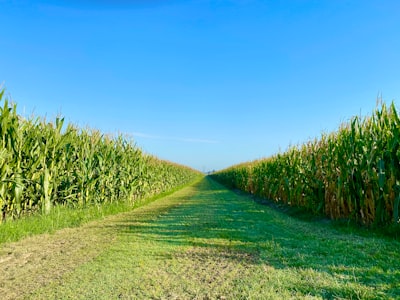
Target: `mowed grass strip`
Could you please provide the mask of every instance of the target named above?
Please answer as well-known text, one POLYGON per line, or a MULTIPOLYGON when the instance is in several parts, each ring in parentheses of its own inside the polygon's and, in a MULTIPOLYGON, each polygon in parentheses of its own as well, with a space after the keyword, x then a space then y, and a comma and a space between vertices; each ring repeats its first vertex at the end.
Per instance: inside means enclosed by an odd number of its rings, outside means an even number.
POLYGON ((342 299, 395 299, 400 297, 400 242, 382 237, 362 234, 341 232, 328 223, 315 223, 303 221, 290 217, 251 200, 248 196, 238 195, 206 177, 201 182, 131 212, 112 217, 104 221, 91 224, 91 228, 98 226, 114 237, 108 245, 100 238, 97 247, 105 249, 91 260, 86 260, 53 281, 24 295, 30 299, 342 299))

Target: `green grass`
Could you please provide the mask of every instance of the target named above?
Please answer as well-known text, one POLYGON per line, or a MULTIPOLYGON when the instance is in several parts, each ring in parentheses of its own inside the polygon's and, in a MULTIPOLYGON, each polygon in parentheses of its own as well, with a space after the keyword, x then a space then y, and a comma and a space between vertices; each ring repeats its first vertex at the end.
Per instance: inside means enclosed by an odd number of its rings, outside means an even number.
POLYGON ((400 242, 376 234, 367 236, 355 228, 348 234, 329 223, 306 221, 291 217, 264 205, 254 202, 250 197, 232 192, 206 177, 201 182, 127 213, 107 219, 91 226, 102 230, 115 238, 107 244, 97 246, 104 249, 99 255, 67 272, 60 278, 53 280, 41 288, 24 292, 29 299, 396 299, 400 298, 400 242))
POLYGON ((166 196, 190 184, 185 184, 187 185, 180 186, 155 196, 135 201, 136 202, 123 201, 112 203, 107 203, 94 206, 89 206, 85 208, 76 208, 61 206, 55 206, 49 214, 38 213, 15 220, 10 220, 0 225, 0 244, 7 242, 14 242, 26 237, 32 236, 45 233, 53 233, 59 229, 75 227, 79 226, 94 220, 98 220, 107 216, 129 211, 152 202, 166 196))

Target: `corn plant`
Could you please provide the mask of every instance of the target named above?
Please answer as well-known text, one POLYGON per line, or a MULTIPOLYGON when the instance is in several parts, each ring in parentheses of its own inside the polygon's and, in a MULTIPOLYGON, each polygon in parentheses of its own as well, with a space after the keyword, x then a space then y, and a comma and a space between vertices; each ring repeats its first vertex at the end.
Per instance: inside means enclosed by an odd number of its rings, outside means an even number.
POLYGON ((15 218, 25 214, 40 212, 46 214, 50 212, 53 206, 60 205, 75 207, 79 208, 87 206, 119 201, 127 201, 134 202, 144 197, 160 193, 193 180, 200 173, 187 167, 160 160, 154 157, 144 154, 140 149, 136 147, 133 141, 121 135, 114 137, 105 135, 98 131, 89 129, 80 129, 71 124, 64 125, 64 118, 57 117, 54 122, 48 122, 44 119, 37 118, 23 119, 17 113, 16 104, 11 104, 4 95, 4 90, 0 90, 0 97, 0 165, 0 205, 3 221, 8 216, 15 218))
POLYGON ((389 107, 384 103, 375 110, 371 117, 355 117, 340 127, 338 131, 298 146, 289 148, 285 153, 280 153, 266 159, 234 166, 213 174, 215 179, 228 186, 241 189, 254 194, 291 205, 303 207, 315 213, 324 214, 334 219, 345 218, 352 219, 364 224, 371 224, 380 225, 392 223, 399 223, 400 203, 400 119, 393 102, 389 107))

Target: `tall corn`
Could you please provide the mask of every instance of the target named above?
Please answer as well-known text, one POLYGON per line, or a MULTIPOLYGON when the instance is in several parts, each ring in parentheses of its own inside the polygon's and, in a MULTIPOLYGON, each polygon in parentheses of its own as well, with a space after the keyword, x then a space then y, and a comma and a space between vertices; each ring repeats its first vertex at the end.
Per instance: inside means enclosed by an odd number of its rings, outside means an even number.
POLYGON ((49 213, 54 205, 81 207, 94 204, 99 205, 103 203, 128 200, 133 202, 141 198, 163 192, 179 185, 186 183, 200 174, 196 170, 149 156, 136 147, 133 141, 122 136, 112 137, 103 134, 98 131, 89 129, 80 129, 70 124, 64 126, 64 119, 59 117, 52 123, 40 118, 24 119, 17 115, 16 104, 11 104, 4 94, 4 90, 0 90, 0 159, 0 206, 3 221, 6 217, 16 218, 21 215, 36 212, 49 213))
POLYGON ((337 132, 330 134, 296 147, 292 147, 284 153, 265 159, 231 167, 216 173, 212 176, 219 181, 229 186, 242 189, 254 194, 291 205, 303 207, 315 213, 324 214, 334 219, 344 218, 352 219, 364 224, 373 224, 380 225, 392 223, 399 223, 400 189, 400 120, 393 102, 388 108, 384 103, 375 110, 372 116, 364 118, 354 117, 347 123, 342 125, 337 132))

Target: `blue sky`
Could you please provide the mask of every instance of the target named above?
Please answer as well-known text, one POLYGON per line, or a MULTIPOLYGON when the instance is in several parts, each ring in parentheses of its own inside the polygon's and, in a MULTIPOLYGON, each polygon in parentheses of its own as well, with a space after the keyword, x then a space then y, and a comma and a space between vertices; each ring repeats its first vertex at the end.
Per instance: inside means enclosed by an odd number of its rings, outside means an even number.
POLYGON ((60 114, 69 122, 113 134, 122 133, 132 137, 145 152, 204 171, 221 169, 242 162, 270 156, 294 144, 302 143, 325 132, 335 131, 341 123, 356 115, 368 115, 375 109, 377 96, 381 94, 386 102, 400 101, 400 1, 322 1, 265 1, 247 0, 213 1, 200 0, 116 1, 58 1, 0 0, 0 79, 10 96, 18 105, 21 114, 43 116, 50 120, 60 114))

